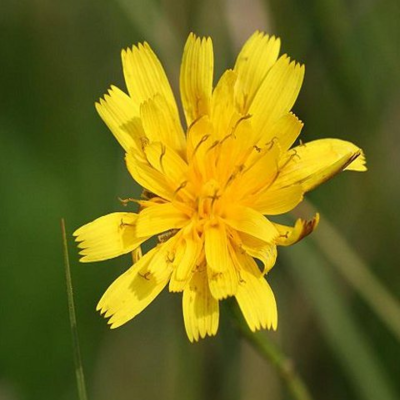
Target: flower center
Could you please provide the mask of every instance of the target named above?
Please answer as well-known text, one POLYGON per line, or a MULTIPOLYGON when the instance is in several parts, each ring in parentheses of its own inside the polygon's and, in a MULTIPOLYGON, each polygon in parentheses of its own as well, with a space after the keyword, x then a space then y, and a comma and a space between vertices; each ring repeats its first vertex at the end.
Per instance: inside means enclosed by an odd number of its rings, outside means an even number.
POLYGON ((199 194, 197 198, 197 213, 200 220, 213 218, 221 214, 221 191, 218 182, 213 179, 207 182, 203 185, 199 194))

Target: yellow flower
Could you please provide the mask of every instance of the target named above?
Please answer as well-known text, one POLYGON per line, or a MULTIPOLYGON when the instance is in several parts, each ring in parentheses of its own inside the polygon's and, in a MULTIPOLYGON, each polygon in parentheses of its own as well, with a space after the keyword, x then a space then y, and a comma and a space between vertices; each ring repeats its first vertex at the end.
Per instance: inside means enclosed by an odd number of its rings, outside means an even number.
POLYGON ((350 142, 333 139, 321 139, 292 148, 304 124, 290 111, 296 99, 303 81, 304 67, 292 61, 285 55, 279 57, 280 39, 256 31, 245 44, 236 61, 234 68, 225 72, 213 90, 213 51, 211 38, 198 38, 190 33, 184 50, 180 76, 180 91, 187 129, 182 128, 176 102, 161 63, 146 42, 122 51, 123 71, 129 95, 113 86, 95 107, 125 151, 127 167, 132 176, 144 189, 143 200, 136 200, 140 207, 138 213, 118 212, 104 216, 80 228, 74 233, 81 249, 82 262, 100 261, 137 251, 140 245, 153 236, 158 236, 159 244, 139 259, 109 287, 98 304, 98 309, 108 317, 112 329, 123 325, 147 307, 168 283, 170 292, 183 292, 183 314, 186 331, 190 341, 216 334, 219 321, 219 301, 234 295, 251 330, 277 327, 277 310, 274 295, 265 277, 275 263, 278 245, 285 246, 295 243, 310 233, 318 224, 318 215, 311 221, 298 220, 293 228, 272 222, 268 217, 288 212, 301 202, 304 194, 343 170, 365 171, 365 160, 361 150, 350 142))

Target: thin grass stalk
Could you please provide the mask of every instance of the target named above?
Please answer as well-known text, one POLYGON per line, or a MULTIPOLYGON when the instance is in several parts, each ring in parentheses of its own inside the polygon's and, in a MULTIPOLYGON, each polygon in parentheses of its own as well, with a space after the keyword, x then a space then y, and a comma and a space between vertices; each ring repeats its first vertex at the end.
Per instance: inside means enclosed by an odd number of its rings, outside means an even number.
POLYGON ((72 336, 72 343, 74 358, 76 379, 79 398, 79 400, 88 400, 82 362, 80 350, 79 339, 78 335, 74 301, 72 283, 70 268, 66 231, 64 218, 61 218, 61 225, 63 245, 64 259, 65 274, 67 290, 68 306, 71 332, 72 336))

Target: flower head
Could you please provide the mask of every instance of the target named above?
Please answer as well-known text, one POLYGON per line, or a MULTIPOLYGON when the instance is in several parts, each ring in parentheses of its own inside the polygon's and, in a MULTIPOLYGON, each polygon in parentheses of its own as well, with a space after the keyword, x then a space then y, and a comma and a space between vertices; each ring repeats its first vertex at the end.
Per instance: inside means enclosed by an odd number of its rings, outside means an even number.
POLYGON ((141 257, 109 287, 98 304, 98 309, 108 317, 112 328, 122 325, 137 315, 168 285, 170 292, 183 292, 183 315, 187 334, 191 341, 217 333, 219 318, 219 302, 228 297, 235 297, 251 330, 277 327, 277 310, 274 296, 265 276, 275 264, 278 246, 291 245, 309 234, 318 224, 318 215, 311 221, 298 220, 293 228, 272 222, 268 217, 289 212, 302 201, 304 194, 343 170, 365 171, 365 161, 361 150, 349 142, 333 139, 318 140, 291 148, 304 125, 291 111, 303 81, 304 67, 292 61, 285 55, 279 57, 280 40, 256 31, 246 43, 240 53, 233 69, 227 70, 213 89, 213 52, 211 39, 190 35, 184 50, 180 76, 180 91, 187 129, 182 128, 176 101, 161 64, 147 43, 122 51, 123 70, 129 95, 113 86, 95 107, 125 151, 127 168, 132 176, 144 189, 138 213, 118 212, 101 217, 74 232, 82 252, 81 262, 101 261, 138 250, 143 242, 154 236, 158 237, 158 245, 141 257))

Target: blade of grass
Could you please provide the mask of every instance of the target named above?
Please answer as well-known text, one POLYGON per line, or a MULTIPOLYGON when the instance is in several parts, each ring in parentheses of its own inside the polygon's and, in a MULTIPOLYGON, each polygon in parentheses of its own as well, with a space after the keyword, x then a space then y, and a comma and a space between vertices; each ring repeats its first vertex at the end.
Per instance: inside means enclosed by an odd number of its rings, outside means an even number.
POLYGON ((61 222, 62 238, 63 242, 64 260, 65 273, 67 290, 68 306, 73 349, 75 368, 79 400, 88 400, 84 375, 82 362, 79 343, 79 339, 78 335, 74 301, 70 268, 66 231, 64 219, 62 217, 61 222))
MULTIPOLYGON (((324 216, 318 228, 318 232, 310 237, 317 245, 322 253, 339 272, 344 279, 353 287, 399 341, 400 341, 400 303, 379 281, 370 270, 366 264, 337 231, 333 225, 324 216)), ((311 215, 315 214, 315 209, 309 201, 305 201, 302 206, 307 214, 311 215)))

